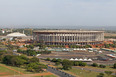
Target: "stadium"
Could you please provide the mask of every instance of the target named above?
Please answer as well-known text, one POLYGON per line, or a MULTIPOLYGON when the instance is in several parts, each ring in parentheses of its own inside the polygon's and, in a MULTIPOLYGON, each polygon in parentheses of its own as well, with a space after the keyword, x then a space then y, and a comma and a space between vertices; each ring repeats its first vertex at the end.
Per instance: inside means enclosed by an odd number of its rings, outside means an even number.
POLYGON ((43 41, 46 45, 85 45, 90 44, 94 45, 95 44, 99 44, 103 42, 104 40, 104 31, 90 31, 76 30, 36 30, 34 31, 33 32, 33 37, 34 41, 39 42, 43 41))

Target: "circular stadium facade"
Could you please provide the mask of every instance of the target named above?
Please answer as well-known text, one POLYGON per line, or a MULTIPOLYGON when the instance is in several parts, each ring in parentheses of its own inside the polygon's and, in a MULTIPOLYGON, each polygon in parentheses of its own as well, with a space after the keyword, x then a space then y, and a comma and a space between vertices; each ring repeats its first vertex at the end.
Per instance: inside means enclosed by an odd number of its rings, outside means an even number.
POLYGON ((95 44, 99 44, 103 42, 104 40, 104 31, 89 31, 75 30, 37 30, 33 32, 33 37, 34 41, 41 42, 42 40, 45 44, 50 45, 80 45, 95 44))

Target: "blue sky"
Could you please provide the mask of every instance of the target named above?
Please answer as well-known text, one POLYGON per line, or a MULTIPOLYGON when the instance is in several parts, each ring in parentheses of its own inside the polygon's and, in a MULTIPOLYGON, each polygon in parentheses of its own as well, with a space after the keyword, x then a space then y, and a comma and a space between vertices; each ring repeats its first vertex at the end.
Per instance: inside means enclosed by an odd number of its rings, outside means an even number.
POLYGON ((116 26, 116 0, 0 0, 0 27, 4 26, 5 27, 21 27, 25 26, 26 27, 31 26, 35 27, 46 26, 81 26, 116 26))

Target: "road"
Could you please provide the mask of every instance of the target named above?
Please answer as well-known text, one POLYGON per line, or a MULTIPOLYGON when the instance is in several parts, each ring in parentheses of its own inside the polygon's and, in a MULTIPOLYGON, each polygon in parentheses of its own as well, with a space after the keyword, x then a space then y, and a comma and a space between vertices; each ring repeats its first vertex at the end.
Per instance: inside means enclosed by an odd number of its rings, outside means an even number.
MULTIPOLYGON (((72 66, 72 68, 81 69, 81 70, 94 71, 94 72, 98 72, 98 73, 104 73, 104 71, 108 71, 104 69, 93 69, 93 68, 88 68, 87 67, 85 68, 86 67, 72 66)), ((44 61, 44 60, 41 60, 42 62, 47 62, 48 64, 55 64, 53 62, 50 62, 50 61, 44 61)), ((116 75, 114 72, 113 75, 116 75)), ((114 71, 115 72, 115 71, 114 71)))
POLYGON ((51 72, 59 76, 60 77, 76 77, 69 74, 64 72, 52 67, 48 66, 48 67, 47 71, 51 72))
MULTIPOLYGON (((48 71, 55 74, 60 77, 76 77, 74 76, 73 76, 70 74, 64 72, 53 67, 47 65, 48 67, 47 71, 48 71)), ((40 62, 43 62, 48 64, 55 65, 55 63, 48 61, 40 60, 40 62)))

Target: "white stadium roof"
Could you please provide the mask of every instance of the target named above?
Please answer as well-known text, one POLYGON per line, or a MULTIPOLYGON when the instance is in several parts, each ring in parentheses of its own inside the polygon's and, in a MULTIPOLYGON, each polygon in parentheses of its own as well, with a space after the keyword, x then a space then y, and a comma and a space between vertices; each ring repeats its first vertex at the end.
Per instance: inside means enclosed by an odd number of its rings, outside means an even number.
POLYGON ((16 32, 15 33, 11 33, 6 36, 8 37, 26 37, 26 35, 22 33, 16 32))

